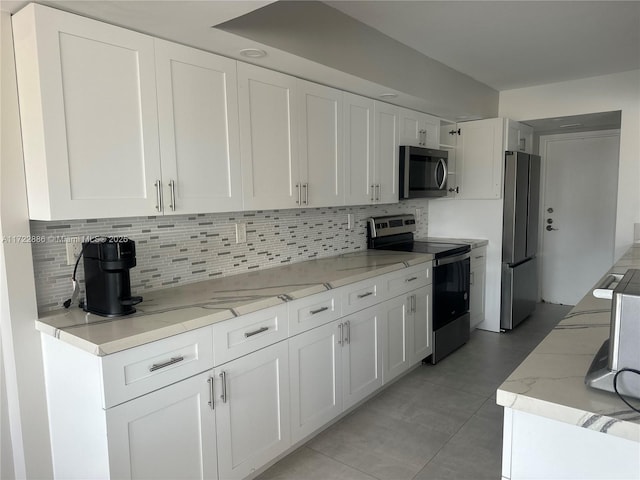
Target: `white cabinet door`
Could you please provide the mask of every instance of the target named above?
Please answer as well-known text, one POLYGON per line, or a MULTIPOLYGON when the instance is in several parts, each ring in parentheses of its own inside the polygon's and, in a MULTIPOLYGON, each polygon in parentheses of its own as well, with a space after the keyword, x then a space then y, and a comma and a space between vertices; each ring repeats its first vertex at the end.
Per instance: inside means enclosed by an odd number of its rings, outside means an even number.
POLYGON ((344 201, 343 123, 342 100, 342 92, 332 88, 299 79, 298 84, 301 127, 299 131, 299 146, 300 178, 302 186, 303 206, 317 207, 342 205, 344 201))
POLYGON ((345 205, 361 205, 373 203, 374 199, 374 107, 374 100, 345 92, 343 95, 344 101, 343 107, 344 111, 344 179, 345 205))
POLYGON ((242 205, 238 121, 236 62, 232 60, 195 49, 156 39, 155 44, 163 194, 164 214, 199 213, 242 210, 242 205))
POLYGON ((408 145, 426 148, 439 148, 440 140, 440 120, 433 116, 412 110, 403 108, 399 108, 399 145, 408 145))
POLYGON ((470 272, 470 296, 469 300, 470 320, 470 325, 472 329, 474 328, 485 319, 485 312, 484 305, 485 301, 486 275, 486 247, 472 249, 471 255, 470 272))
POLYGON ((382 363, 380 335, 380 306, 374 306, 348 316, 343 319, 344 337, 344 342, 342 350, 343 380, 343 408, 346 410, 378 389, 382 384, 382 363))
POLYGON ((375 177, 374 185, 375 189, 374 196, 376 203, 397 203, 399 199, 399 184, 398 180, 399 168, 398 164, 399 148, 399 120, 398 107, 381 102, 375 101, 375 177))
POLYGON ((95 218, 152 215, 156 212, 156 191, 154 184, 160 177, 160 171, 153 39, 149 36, 32 3, 16 14, 13 19, 18 83, 30 218, 42 220, 95 218))
POLYGON ((291 394, 291 421, 292 443, 299 441, 327 423, 342 412, 342 323, 335 321, 329 324, 313 329, 289 339, 290 378, 291 394))
POLYGON ((423 126, 424 134, 423 147, 430 148, 438 149, 440 146, 440 120, 436 117, 429 115, 425 114, 423 118, 423 126))
POLYGON ((527 153, 533 153, 533 128, 527 125, 509 119, 505 119, 505 130, 506 134, 505 143, 505 150, 514 151, 521 151, 527 153))
POLYGON ((299 193, 298 136, 297 102, 295 93, 297 82, 294 77, 240 62, 238 66, 238 94, 240 125, 240 139, 244 206, 245 210, 292 208, 298 207, 299 193))
POLYGON ((109 452, 110 477, 116 479, 166 479, 170 478, 191 479, 217 479, 215 415, 209 405, 210 397, 209 379, 212 373, 208 372, 184 380, 107 410, 106 417, 109 452))
POLYGON ((520 126, 518 135, 519 143, 520 150, 532 154, 534 145, 533 146, 534 131, 533 127, 526 125, 521 123, 520 126))
POLYGON ((410 364, 415 364, 432 354, 432 306, 431 302, 432 284, 411 292, 410 297, 414 297, 410 302, 409 325, 408 354, 410 364))
POLYGON ((288 342, 284 341, 270 346, 215 368, 214 375, 216 382, 216 415, 219 477, 226 480, 245 478, 255 470, 285 451, 291 445, 290 432, 288 342))
POLYGON ((456 172, 460 188, 458 198, 469 199, 496 199, 502 197, 502 177, 504 166, 503 133, 503 118, 490 119, 459 123, 460 134, 457 143, 458 147, 456 158, 456 172))
POLYGON ((403 295, 383 303, 384 309, 381 315, 383 374, 383 382, 386 383, 405 371, 410 365, 410 361, 408 349, 408 342, 411 336, 408 316, 411 305, 411 296, 403 295))

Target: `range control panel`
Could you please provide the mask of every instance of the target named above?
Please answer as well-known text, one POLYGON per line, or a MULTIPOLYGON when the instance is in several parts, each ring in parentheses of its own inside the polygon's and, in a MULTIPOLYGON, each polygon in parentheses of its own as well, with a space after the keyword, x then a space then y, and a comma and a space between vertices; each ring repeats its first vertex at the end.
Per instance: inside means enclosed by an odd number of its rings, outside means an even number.
POLYGON ((405 214, 401 215, 378 217, 372 217, 368 220, 369 224, 369 233, 372 238, 381 237, 398 234, 416 232, 416 223, 415 216, 411 214, 405 214))

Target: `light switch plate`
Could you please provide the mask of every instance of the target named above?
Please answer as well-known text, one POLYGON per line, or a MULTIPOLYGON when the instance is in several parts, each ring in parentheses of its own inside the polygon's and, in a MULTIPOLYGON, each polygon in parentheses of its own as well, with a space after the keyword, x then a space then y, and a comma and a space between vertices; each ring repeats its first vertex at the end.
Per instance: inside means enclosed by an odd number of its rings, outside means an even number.
POLYGON ((237 223, 236 225, 235 223, 236 233, 236 242, 237 244, 246 243, 247 240, 246 235, 247 234, 246 229, 246 224, 244 223, 237 223))

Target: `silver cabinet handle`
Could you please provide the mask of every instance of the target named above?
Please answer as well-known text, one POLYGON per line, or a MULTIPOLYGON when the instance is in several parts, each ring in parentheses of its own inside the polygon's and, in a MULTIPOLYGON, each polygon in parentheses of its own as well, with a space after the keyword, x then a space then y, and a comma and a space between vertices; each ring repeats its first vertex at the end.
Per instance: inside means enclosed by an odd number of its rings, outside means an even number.
POLYGON ((156 188, 156 210, 159 212, 163 211, 162 210, 162 185, 160 180, 158 180, 153 184, 156 188))
POLYGON ((374 292, 365 292, 367 293, 357 295, 357 299, 358 297, 359 299, 367 297, 374 294, 374 292))
POLYGON ((413 296, 413 312, 416 313, 417 311, 417 296, 415 293, 413 296))
POLYGON ((404 280, 406 281, 404 282, 410 282, 414 281, 418 279, 418 277, 414 277, 416 276, 412 277, 404 280))
POLYGON ((345 343, 348 344, 350 344, 350 321, 346 321, 345 323, 346 327, 346 339, 345 343))
POLYGON ((173 357, 169 360, 165 362, 157 364, 153 364, 149 369, 150 372, 152 372, 166 367, 173 364, 180 362, 184 360, 184 356, 180 356, 176 357, 173 357))
POLYGON ((478 256, 475 256, 474 259, 480 259, 485 257, 482 255, 478 256))
POLYGON ((341 322, 338 327, 339 327, 339 338, 338 343, 341 347, 343 344, 343 325, 341 322))
POLYGON ((312 315, 314 315, 325 311, 329 309, 329 307, 322 307, 315 310, 311 310, 309 313, 312 315))
POLYGON ((214 379, 210 376, 207 380, 207 381, 209 385, 209 399, 208 404, 213 411, 215 409, 214 394, 214 379))
POLYGON ((377 186, 372 184, 371 187, 371 201, 373 202, 375 199, 375 187, 377 186))
POLYGON ((297 197, 296 204, 301 205, 302 199, 302 195, 300 183, 297 183, 296 185, 297 193, 297 197))
POLYGON ((302 187, 304 190, 303 204, 306 205, 308 205, 308 200, 309 190, 308 183, 304 183, 303 182, 302 187))
POLYGON ((475 276, 475 272, 470 272, 470 285, 474 285, 475 276))
POLYGON ((268 330, 269 330, 269 327, 264 326, 264 327, 259 328, 256 330, 249 332, 245 332, 244 336, 246 337, 244 338, 248 338, 255 335, 259 334, 268 330))
POLYGON ((226 372, 222 371, 219 375, 222 380, 222 393, 220 397, 223 403, 227 403, 227 397, 226 376, 226 372))
POLYGON ((170 204, 169 206, 173 212, 176 210, 176 206, 175 187, 175 183, 174 179, 169 181, 170 193, 170 204))

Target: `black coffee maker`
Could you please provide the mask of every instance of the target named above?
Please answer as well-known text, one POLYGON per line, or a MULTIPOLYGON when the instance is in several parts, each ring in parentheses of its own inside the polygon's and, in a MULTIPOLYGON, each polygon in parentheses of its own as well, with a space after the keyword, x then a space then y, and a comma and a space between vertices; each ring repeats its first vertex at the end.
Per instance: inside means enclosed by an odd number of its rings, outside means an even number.
POLYGON ((131 295, 129 270, 136 265, 135 242, 127 239, 97 238, 83 244, 86 299, 84 303, 84 310, 101 316, 112 317, 127 315, 136 312, 134 306, 142 301, 142 297, 131 295))

